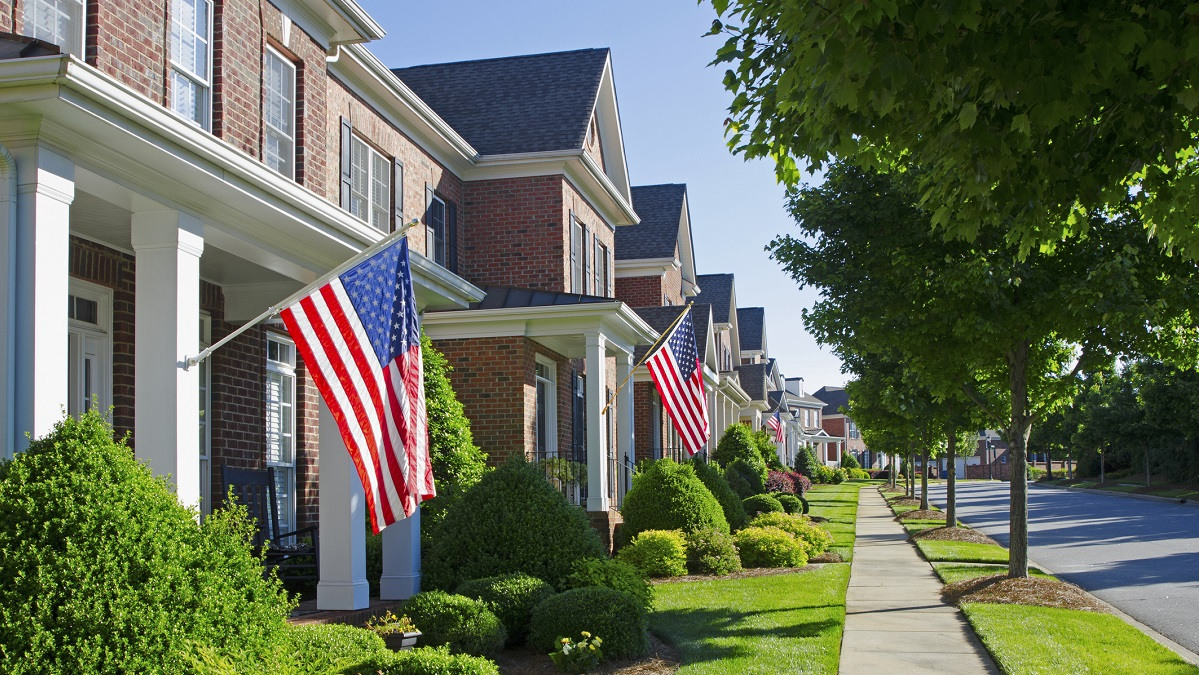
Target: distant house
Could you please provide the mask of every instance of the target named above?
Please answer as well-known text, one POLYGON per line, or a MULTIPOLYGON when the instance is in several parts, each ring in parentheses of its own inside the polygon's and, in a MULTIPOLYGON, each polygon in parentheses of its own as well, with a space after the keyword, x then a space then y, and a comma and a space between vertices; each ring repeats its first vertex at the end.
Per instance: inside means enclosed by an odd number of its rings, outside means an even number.
POLYGON ((829 436, 839 439, 835 452, 851 452, 864 467, 871 468, 878 462, 878 458, 870 456, 857 426, 848 414, 849 404, 848 393, 844 387, 824 386, 812 395, 825 403, 822 413, 822 427, 829 436))
POLYGON ((745 412, 753 403, 752 395, 745 389, 736 367, 741 363, 739 334, 737 321, 735 280, 733 274, 707 274, 697 276, 700 293, 689 302, 709 304, 712 310, 713 332, 713 344, 719 373, 718 394, 713 403, 713 433, 715 442, 727 427, 740 422, 748 423, 753 430, 761 427, 760 411, 755 415, 746 416, 745 412))

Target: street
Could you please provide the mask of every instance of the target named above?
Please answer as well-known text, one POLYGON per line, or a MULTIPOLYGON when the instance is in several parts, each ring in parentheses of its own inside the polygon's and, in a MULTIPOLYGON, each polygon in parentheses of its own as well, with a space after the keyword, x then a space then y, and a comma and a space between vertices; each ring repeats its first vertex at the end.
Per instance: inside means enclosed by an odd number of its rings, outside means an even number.
MULTIPOLYGON (((1029 487, 1029 526, 1030 558, 1064 580, 1075 583, 1190 650, 1199 653, 1199 507, 1193 506, 1048 488, 1029 487)), ((1007 546, 1009 542, 1009 483, 958 483, 958 518, 1007 546)), ((930 499, 943 508, 945 491, 942 484, 930 485, 930 499)))

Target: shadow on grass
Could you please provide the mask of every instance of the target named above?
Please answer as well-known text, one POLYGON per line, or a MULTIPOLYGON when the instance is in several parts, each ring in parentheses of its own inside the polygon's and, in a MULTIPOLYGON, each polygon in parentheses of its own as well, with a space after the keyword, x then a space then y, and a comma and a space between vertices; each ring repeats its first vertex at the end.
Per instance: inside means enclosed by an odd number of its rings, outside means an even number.
POLYGON ((844 612, 844 606, 825 606, 821 607, 789 607, 750 612, 724 608, 684 609, 656 612, 651 622, 651 631, 679 651, 684 663, 688 665, 719 661, 759 660, 767 652, 796 651, 795 657, 805 653, 815 653, 827 642, 836 643, 840 641, 844 612), (840 613, 840 619, 828 615, 840 613), (791 641, 791 650, 783 645, 791 641), (810 643, 807 649, 802 647, 803 642, 810 643))

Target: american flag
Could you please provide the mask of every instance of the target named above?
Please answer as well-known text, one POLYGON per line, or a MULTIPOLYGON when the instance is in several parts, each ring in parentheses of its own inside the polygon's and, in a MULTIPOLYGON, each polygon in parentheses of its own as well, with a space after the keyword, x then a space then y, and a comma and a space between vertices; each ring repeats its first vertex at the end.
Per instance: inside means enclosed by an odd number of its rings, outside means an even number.
POLYGON ((767 424, 775 433, 775 442, 780 443, 784 441, 784 426, 782 423, 780 413, 777 412, 767 420, 767 424))
POLYGON ((692 320, 689 307, 686 314, 663 343, 647 360, 649 371, 671 420, 689 454, 694 454, 703 448, 710 436, 707 404, 692 320))
POLYGON ((419 320, 411 278, 407 240, 403 237, 340 274, 282 311, 281 315, 337 424, 361 480, 374 533, 413 513, 421 501, 436 496, 429 456, 419 320))

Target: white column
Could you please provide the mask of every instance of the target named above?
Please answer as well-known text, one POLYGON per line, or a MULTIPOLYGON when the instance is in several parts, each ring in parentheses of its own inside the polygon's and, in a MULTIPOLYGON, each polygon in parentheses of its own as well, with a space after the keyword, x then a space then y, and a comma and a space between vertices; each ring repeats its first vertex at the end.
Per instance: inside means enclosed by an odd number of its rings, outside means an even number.
MULTIPOLYGON (((617 454, 621 464, 619 493, 621 497, 631 486, 624 477, 631 476, 631 471, 626 471, 626 467, 632 466, 634 458, 635 436, 634 413, 634 384, 630 381, 626 388, 618 393, 616 402, 617 454)), ((618 384, 628 378, 634 366, 632 353, 621 353, 616 356, 616 380, 618 384)))
POLYGON ((0 144, 0 459, 10 458, 16 449, 14 428, 15 422, 14 407, 16 402, 15 389, 15 325, 17 277, 16 263, 17 191, 16 160, 5 145, 0 144))
POLYGON ((382 574, 380 578, 380 598, 388 600, 404 600, 420 592, 421 556, 420 527, 421 509, 419 507, 411 516, 384 529, 382 533, 382 574))
POLYGON ((12 149, 18 173, 14 231, 5 233, 13 249, 14 285, 12 298, 13 344, 13 418, 4 428, 3 452, 7 454, 27 448, 26 431, 36 438, 46 434, 63 415, 68 403, 68 326, 67 309, 69 266, 69 227, 70 205, 74 198, 74 164, 69 160, 38 145, 12 149))
POLYGON ((607 511, 609 507, 608 488, 608 468, 605 438, 606 424, 601 411, 605 403, 605 383, 606 339, 598 333, 586 335, 585 368, 586 439, 588 470, 588 488, 587 511, 607 511))
POLYGON ((322 610, 349 610, 366 608, 369 604, 369 587, 366 577, 366 515, 365 496, 358 475, 340 434, 335 418, 322 398, 319 405, 319 508, 318 513, 320 578, 317 588, 317 607, 322 610))
POLYGON ((172 476, 180 502, 188 506, 198 506, 200 495, 198 416, 199 368, 185 368, 186 358, 199 352, 199 261, 203 248, 202 225, 197 218, 174 210, 133 213, 131 235, 135 256, 136 283, 135 305, 135 407, 134 444, 137 458, 148 461, 155 474, 172 476))

